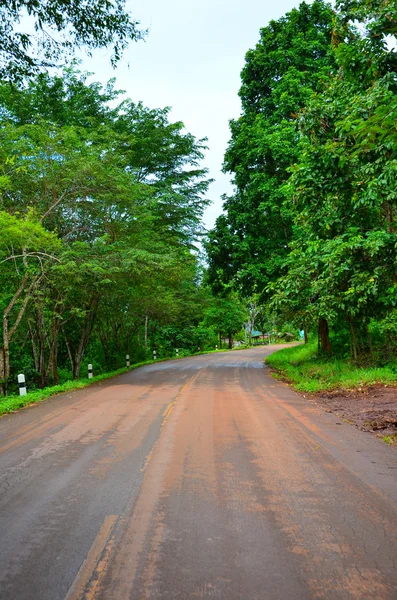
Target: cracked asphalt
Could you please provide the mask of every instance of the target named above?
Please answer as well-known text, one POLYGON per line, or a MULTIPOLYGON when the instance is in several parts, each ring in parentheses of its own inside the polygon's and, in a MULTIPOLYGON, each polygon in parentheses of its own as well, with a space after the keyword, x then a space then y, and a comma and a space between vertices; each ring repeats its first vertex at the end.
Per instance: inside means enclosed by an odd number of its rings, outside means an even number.
POLYGON ((0 598, 9 600, 108 599, 118 600, 211 598, 229 600, 397 600, 397 452, 304 399, 271 377, 262 361, 275 348, 269 347, 181 359, 147 366, 90 388, 63 395, 0 420, 0 598))

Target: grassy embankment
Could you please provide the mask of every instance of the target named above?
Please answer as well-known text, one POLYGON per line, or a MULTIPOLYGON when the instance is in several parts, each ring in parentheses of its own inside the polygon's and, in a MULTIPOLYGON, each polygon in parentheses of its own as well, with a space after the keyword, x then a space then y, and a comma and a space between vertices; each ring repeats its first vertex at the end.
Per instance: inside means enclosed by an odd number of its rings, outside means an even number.
POLYGON ((266 359, 266 363, 277 371, 273 376, 289 381, 297 391, 313 393, 335 389, 354 389, 379 383, 386 384, 397 384, 397 372, 390 367, 372 367, 366 368, 356 366, 347 360, 332 358, 327 360, 317 357, 317 343, 314 339, 310 344, 295 346, 277 351, 266 359))
POLYGON ((13 412, 31 404, 35 404, 47 399, 58 394, 84 388, 93 384, 127 372, 129 370, 148 363, 139 363, 129 368, 123 368, 113 372, 100 375, 90 379, 85 379, 66 381, 65 383, 33 391, 26 394, 26 396, 12 395, 0 398, 0 415, 13 412))
MULTIPOLYGON (((51 397, 59 394, 87 387, 91 385, 117 376, 142 366, 165 361, 184 357, 180 356, 147 361, 135 364, 128 368, 125 367, 112 372, 102 374, 90 379, 86 378, 78 380, 73 380, 67 381, 62 384, 32 391, 26 394, 26 396, 12 395, 0 398, 0 416, 5 414, 14 412, 29 405, 38 403, 51 397)), ((197 353, 196 355, 217 353, 230 351, 230 349, 223 349, 221 350, 215 350, 197 353)), ((234 350, 245 349, 245 346, 232 349, 234 350)))

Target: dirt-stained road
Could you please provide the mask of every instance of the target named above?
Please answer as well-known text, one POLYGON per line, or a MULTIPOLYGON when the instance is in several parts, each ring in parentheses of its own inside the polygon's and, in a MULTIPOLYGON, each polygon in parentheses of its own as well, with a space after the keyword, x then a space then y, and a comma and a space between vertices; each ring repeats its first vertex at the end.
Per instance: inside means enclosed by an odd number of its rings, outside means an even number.
POLYGON ((269 376, 262 360, 271 349, 260 348, 159 363, 133 371, 112 381, 57 398, 43 404, 0 419, 0 599, 12 600, 100 599, 105 600, 177 599, 272 600, 397 600, 397 451, 312 405, 269 376))

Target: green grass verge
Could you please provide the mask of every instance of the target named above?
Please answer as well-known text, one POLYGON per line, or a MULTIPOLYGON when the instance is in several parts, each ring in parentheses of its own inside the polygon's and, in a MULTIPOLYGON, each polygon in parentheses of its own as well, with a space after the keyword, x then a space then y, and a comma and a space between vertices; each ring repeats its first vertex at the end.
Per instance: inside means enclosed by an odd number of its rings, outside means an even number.
POLYGON ((31 404, 35 404, 47 399, 58 394, 84 388, 93 384, 116 376, 143 365, 153 363, 154 361, 143 362, 136 364, 129 368, 124 368, 108 373, 97 376, 90 379, 84 379, 68 381, 62 384, 30 392, 25 396, 13 395, 0 399, 0 416, 15 411, 31 404))
POLYGON ((382 437, 382 441, 387 444, 393 446, 397 446, 397 434, 391 434, 382 437))
POLYGON ((386 384, 397 384, 397 374, 391 367, 371 368, 359 368, 347 360, 335 359, 326 360, 317 356, 317 343, 314 341, 308 344, 296 346, 278 351, 266 358, 266 363, 277 371, 274 376, 290 381, 297 391, 313 393, 335 389, 354 389, 379 383, 386 384))
MULTIPOLYGON (((0 399, 0 416, 5 414, 14 412, 29 405, 38 403, 59 394, 87 387, 98 382, 112 378, 142 366, 165 361, 186 358, 190 356, 178 356, 180 357, 173 357, 147 361, 135 364, 128 368, 126 367, 110 372, 96 376, 91 379, 88 378, 68 381, 62 384, 30 392, 26 396, 12 395, 0 399)), ((215 350, 197 353, 191 356, 231 351, 229 349, 224 349, 220 350, 215 350)), ((235 350, 248 348, 245 346, 232 349, 235 350)))

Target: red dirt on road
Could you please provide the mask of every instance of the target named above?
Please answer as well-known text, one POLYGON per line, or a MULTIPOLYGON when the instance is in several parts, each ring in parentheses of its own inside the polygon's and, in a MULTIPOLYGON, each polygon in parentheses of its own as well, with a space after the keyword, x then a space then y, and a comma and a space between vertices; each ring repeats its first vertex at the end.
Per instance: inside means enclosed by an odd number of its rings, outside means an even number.
POLYGON ((395 600, 397 596, 397 467, 395 451, 292 392, 286 385, 272 379, 262 360, 273 349, 269 347, 183 359, 151 365, 131 372, 109 382, 58 398, 0 420, 0 598, 9 600, 106 599, 122 600, 212 598, 231 600, 395 600))

